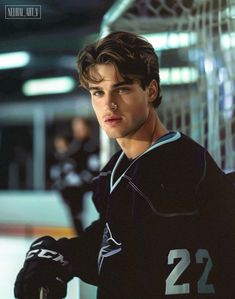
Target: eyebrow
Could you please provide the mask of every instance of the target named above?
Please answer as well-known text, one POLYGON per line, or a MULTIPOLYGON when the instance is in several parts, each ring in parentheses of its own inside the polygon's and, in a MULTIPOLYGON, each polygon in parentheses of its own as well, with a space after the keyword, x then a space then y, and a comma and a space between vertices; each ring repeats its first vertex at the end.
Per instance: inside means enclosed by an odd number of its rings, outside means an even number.
MULTIPOLYGON (((131 85, 133 84, 133 80, 123 80, 125 81, 121 81, 117 83, 116 82, 113 86, 112 84, 112 89, 115 88, 125 85, 131 85)), ((101 90, 104 88, 96 86, 91 86, 93 87, 88 87, 88 90, 101 90)))

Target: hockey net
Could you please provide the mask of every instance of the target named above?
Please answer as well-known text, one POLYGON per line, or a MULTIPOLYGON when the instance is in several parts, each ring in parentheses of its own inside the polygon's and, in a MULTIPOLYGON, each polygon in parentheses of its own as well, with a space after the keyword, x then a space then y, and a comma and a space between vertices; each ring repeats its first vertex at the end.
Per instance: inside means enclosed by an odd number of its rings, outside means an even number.
POLYGON ((155 48, 160 58, 161 69, 160 74, 163 98, 163 102, 159 109, 159 113, 165 125, 170 129, 182 131, 207 148, 219 165, 227 171, 235 169, 235 106, 234 102, 235 92, 235 0, 136 0, 129 3, 128 9, 121 14, 115 21, 109 24, 109 31, 120 30, 132 31, 147 36, 157 43, 155 48))

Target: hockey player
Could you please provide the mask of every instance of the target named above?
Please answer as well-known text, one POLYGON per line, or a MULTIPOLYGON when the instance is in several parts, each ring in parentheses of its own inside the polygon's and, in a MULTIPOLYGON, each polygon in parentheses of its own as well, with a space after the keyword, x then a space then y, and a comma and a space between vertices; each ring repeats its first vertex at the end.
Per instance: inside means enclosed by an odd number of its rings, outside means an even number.
POLYGON ((97 298, 102 299, 210 299, 235 299, 234 283, 235 279, 235 259, 234 254, 235 244, 235 189, 204 148, 180 132, 169 131, 162 123, 155 111, 161 102, 158 59, 152 46, 145 40, 137 35, 125 32, 116 32, 86 47, 79 53, 78 62, 80 82, 91 94, 91 101, 99 123, 110 138, 116 139, 121 148, 111 159, 94 180, 94 202, 100 214, 100 219, 92 224, 78 238, 54 240, 50 237, 44 237, 35 241, 31 246, 22 269, 18 275, 15 285, 15 296, 20 299, 35 298, 39 287, 44 285, 49 291, 49 299, 57 299, 66 295, 66 284, 72 277, 77 276, 87 282, 98 286, 97 298))
POLYGON ((92 178, 98 174, 99 166, 99 150, 91 136, 92 132, 92 126, 90 121, 83 117, 75 117, 72 122, 73 141, 69 144, 66 143, 66 139, 59 135, 55 137, 55 148, 57 149, 54 156, 53 162, 50 168, 50 172, 51 188, 59 190, 65 203, 68 206, 75 229, 78 235, 82 233, 83 227, 82 215, 83 209, 83 203, 86 192, 91 192, 92 178))

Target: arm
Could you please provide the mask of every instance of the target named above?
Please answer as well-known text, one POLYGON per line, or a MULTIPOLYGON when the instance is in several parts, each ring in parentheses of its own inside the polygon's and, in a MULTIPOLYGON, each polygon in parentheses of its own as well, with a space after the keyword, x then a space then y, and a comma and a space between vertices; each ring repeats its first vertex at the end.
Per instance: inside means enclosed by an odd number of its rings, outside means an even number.
POLYGON ((64 255, 69 262, 71 266, 72 275, 80 278, 86 282, 92 284, 96 285, 98 277, 97 266, 98 255, 102 238, 104 226, 104 222, 101 219, 96 221, 90 226, 79 236, 75 238, 70 239, 64 238, 57 241, 64 255))

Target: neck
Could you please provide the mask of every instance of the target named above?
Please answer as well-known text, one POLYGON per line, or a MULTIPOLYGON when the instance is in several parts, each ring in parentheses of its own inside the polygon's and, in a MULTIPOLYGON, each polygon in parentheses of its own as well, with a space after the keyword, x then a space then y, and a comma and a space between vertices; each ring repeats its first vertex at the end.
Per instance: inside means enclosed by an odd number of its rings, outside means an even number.
POLYGON ((149 114, 147 119, 142 125, 132 136, 128 136, 123 138, 118 138, 117 141, 121 148, 128 158, 133 159, 135 158, 141 154, 145 151, 158 139, 162 136, 169 132, 168 131, 162 123, 159 118, 154 109, 150 109, 149 114))

